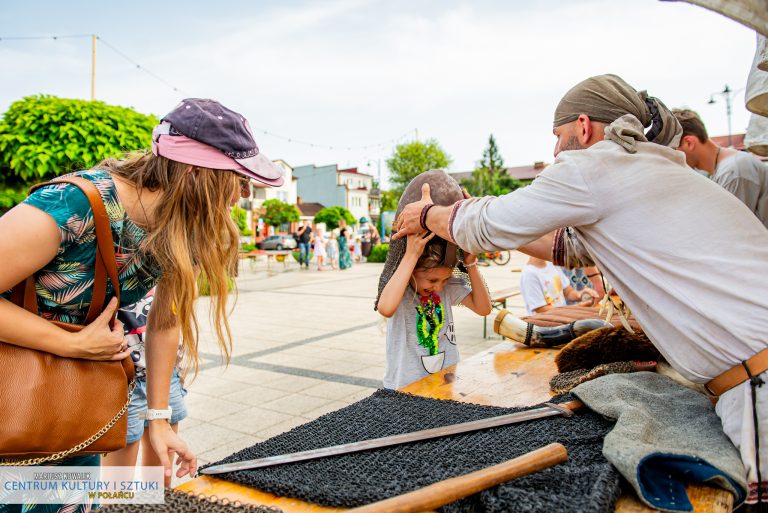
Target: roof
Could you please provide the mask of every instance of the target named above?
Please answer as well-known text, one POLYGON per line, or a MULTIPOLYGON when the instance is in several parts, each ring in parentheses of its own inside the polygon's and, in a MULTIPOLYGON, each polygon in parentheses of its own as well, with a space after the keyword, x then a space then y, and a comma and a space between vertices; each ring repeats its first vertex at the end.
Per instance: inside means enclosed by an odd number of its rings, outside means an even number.
MULTIPOLYGON (((511 167, 505 168, 508 175, 519 180, 532 180, 550 164, 539 161, 530 165, 511 167)), ((449 175, 459 182, 465 179, 470 179, 473 171, 465 171, 463 172, 454 172, 449 175)))
POLYGON ((320 203, 313 202, 307 203, 301 203, 297 205, 300 211, 302 216, 309 217, 313 217, 321 210, 326 207, 320 203))
POLYGON ((355 168, 339 169, 338 168, 337 173, 340 173, 355 174, 363 176, 371 177, 373 176, 365 173, 360 173, 356 167, 355 168))
POLYGON ((531 165, 511 167, 506 168, 507 174, 513 178, 520 180, 532 180, 548 166, 548 164, 541 161, 538 161, 531 165))
MULTIPOLYGON (((731 138, 731 142, 734 149, 741 150, 745 150, 744 140, 746 134, 743 133, 739 134, 732 134, 731 138)), ((713 142, 719 146, 723 147, 727 147, 731 146, 728 141, 729 137, 728 135, 724 135, 720 136, 709 137, 713 142)))

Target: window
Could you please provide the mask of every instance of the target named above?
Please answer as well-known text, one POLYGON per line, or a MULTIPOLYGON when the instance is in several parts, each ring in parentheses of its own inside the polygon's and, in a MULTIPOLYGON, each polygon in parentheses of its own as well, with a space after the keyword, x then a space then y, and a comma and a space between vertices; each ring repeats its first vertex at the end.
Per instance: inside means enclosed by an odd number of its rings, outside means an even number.
POLYGON ((288 196, 288 195, 287 191, 278 191, 276 192, 277 196, 277 199, 284 202, 287 202, 288 196))

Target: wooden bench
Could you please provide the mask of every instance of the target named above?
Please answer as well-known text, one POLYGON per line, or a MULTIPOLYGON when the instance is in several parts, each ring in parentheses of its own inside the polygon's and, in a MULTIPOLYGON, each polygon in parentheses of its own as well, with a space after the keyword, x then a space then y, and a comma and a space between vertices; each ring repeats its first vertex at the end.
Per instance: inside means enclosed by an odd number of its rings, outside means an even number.
POLYGON ((240 253, 239 258, 242 259, 248 259, 249 263, 249 267, 252 272, 255 269, 256 263, 260 257, 264 256, 267 260, 267 270, 271 269, 272 261, 282 262, 284 269, 292 259, 292 251, 288 250, 254 250, 246 253, 240 253))
MULTIPOLYGON (((492 310, 491 315, 495 315, 495 312, 507 307, 507 299, 521 294, 519 287, 514 287, 495 291, 490 294, 492 310)), ((487 316, 485 316, 483 320, 484 324, 483 333, 483 338, 488 339, 487 330, 487 316)))

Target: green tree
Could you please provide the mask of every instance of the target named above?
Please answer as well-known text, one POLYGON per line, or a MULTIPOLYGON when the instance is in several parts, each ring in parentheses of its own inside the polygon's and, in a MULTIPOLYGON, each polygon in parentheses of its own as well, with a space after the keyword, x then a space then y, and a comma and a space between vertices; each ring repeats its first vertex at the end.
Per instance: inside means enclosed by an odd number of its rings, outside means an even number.
POLYGON ((108 105, 102 102, 59 98, 52 96, 40 95, 27 97, 13 103, 0 119, 0 206, 12 205, 22 199, 28 186, 37 182, 47 180, 74 170, 91 168, 105 158, 121 156, 124 152, 149 148, 151 143, 151 131, 158 121, 154 116, 141 114, 129 108, 108 105))
POLYGON ((278 227, 280 225, 300 221, 300 212, 296 206, 277 199, 265 200, 262 206, 265 211, 263 217, 265 225, 278 227))
POLYGON ((504 163, 495 140, 493 134, 490 134, 488 142, 488 146, 484 149, 482 158, 480 162, 480 167, 488 169, 495 172, 504 171, 504 163))
POLYGON ((508 175, 504 167, 504 163, 497 146, 494 136, 491 134, 488 141, 488 146, 484 149, 482 158, 479 167, 473 171, 470 178, 462 180, 461 184, 467 189, 472 196, 502 195, 510 192, 525 185, 525 183, 515 179, 508 175))
POLYGON ((400 193, 391 189, 390 191, 381 191, 381 211, 396 211, 400 197, 400 193))
POLYGON ((231 218, 235 221, 241 236, 249 236, 253 234, 252 230, 249 227, 247 221, 247 212, 236 204, 232 206, 231 214, 231 218))
POLYGON ((435 139, 430 139, 425 142, 414 141, 397 145, 392 155, 386 162, 391 174, 391 180, 395 187, 398 197, 413 178, 422 173, 431 169, 446 168, 451 164, 451 160, 435 139))
POLYGON ((357 221, 350 211, 343 207, 339 206, 325 207, 317 213, 314 218, 314 223, 325 223, 326 227, 331 230, 337 228, 339 225, 339 219, 344 218, 348 225, 355 225, 357 221))

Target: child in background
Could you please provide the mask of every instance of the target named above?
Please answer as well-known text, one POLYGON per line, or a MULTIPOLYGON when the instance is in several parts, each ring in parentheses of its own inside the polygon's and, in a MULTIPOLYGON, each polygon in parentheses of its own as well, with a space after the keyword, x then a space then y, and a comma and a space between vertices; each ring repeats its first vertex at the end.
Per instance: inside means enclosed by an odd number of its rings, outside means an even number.
POLYGON ((530 257, 522 272, 520 285, 521 291, 526 307, 528 315, 532 315, 536 313, 541 313, 553 308, 566 305, 566 300, 576 301, 580 304, 592 304, 598 299, 599 295, 596 291, 588 287, 578 293, 570 284, 569 279, 562 270, 556 267, 550 262, 534 257, 530 257))
POLYGON ((323 231, 318 227, 315 239, 314 248, 314 255, 317 260, 317 270, 322 271, 323 262, 326 255, 326 241, 324 237, 323 231))
MULTIPOLYGON (((555 266, 562 271, 568 280, 567 282, 577 292, 581 295, 582 291, 587 288, 593 289, 598 295, 596 301, 599 301, 605 294, 601 274, 595 266, 589 267, 568 269, 555 266)), ((567 305, 579 304, 581 300, 566 300, 567 305)))
POLYGON ((454 269, 443 264, 446 252, 446 241, 430 235, 408 235, 405 254, 391 278, 384 287, 377 304, 378 311, 387 319, 385 388, 397 389, 458 362, 459 354, 456 344, 451 306, 462 304, 482 317, 492 312, 490 296, 477 267, 477 258, 473 255, 464 255, 464 265, 468 272, 471 289, 462 278, 454 276, 454 269))
POLYGON ((337 234, 338 230, 332 230, 329 235, 329 238, 327 242, 327 256, 328 262, 332 269, 336 269, 336 265, 338 261, 339 255, 339 248, 337 240, 338 235, 337 234))
MULTIPOLYGON (((127 414, 128 420, 127 447, 104 456, 103 464, 107 466, 133 466, 137 464, 140 441, 142 452, 141 466, 160 466, 161 462, 151 447, 145 414, 148 408, 147 401, 146 362, 145 346, 147 321, 154 297, 155 289, 152 289, 145 297, 133 305, 118 310, 118 319, 123 323, 125 336, 135 368, 136 386, 132 394, 127 414)), ((163 336, 175 334, 175 340, 162 340, 156 336, 152 339, 154 344, 178 344, 177 365, 171 378, 168 404, 172 411, 169 423, 174 431, 178 432, 179 422, 188 415, 184 398, 187 394, 178 371, 178 364, 182 357, 182 348, 177 330, 163 331, 163 336)), ((165 486, 170 488, 172 476, 165 476, 165 486)))

